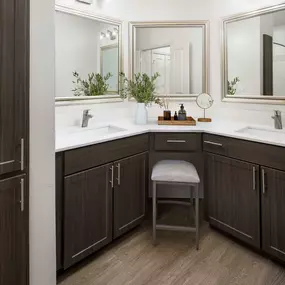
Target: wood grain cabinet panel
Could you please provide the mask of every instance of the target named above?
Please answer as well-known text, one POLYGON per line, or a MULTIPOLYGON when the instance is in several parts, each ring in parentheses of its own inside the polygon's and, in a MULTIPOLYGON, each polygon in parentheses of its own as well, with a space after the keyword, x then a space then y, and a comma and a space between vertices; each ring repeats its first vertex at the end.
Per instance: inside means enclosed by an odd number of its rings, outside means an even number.
POLYGON ((260 247, 260 205, 259 176, 259 166, 257 165, 207 153, 206 158, 207 171, 206 171, 208 203, 209 207, 209 218, 210 224, 225 231, 251 245, 256 247, 260 247))
POLYGON ((261 170, 261 178, 262 186, 261 184, 262 218, 262 246, 263 250, 272 255, 284 261, 285 261, 285 193, 285 172, 275 170, 270 168, 262 167, 261 170))
POLYGON ((112 239, 112 186, 110 182, 112 178, 111 175, 112 164, 108 164, 103 166, 95 168, 72 175, 65 178, 64 193, 64 268, 69 267, 109 243, 112 239))
POLYGON ((29 210, 28 191, 26 184, 25 175, 0 181, 0 285, 29 285, 28 275, 29 269, 28 228, 28 214, 29 210))
POLYGON ((28 34, 29 30, 28 26, 29 20, 28 15, 28 0, 20 0, 16 1, 6 0, 1 0, 0 3, 0 92, 0 175, 25 169, 27 165, 26 157, 28 156, 27 152, 28 146, 27 136, 28 130, 28 115, 27 115, 29 103, 28 104, 29 86, 29 71, 28 66, 29 58, 28 54, 29 42, 28 34))
POLYGON ((114 214, 113 212, 114 226, 113 237, 116 238, 127 232, 132 228, 140 224, 144 217, 145 213, 146 178, 146 171, 147 155, 146 153, 134 156, 115 162, 115 172, 114 199, 114 214))

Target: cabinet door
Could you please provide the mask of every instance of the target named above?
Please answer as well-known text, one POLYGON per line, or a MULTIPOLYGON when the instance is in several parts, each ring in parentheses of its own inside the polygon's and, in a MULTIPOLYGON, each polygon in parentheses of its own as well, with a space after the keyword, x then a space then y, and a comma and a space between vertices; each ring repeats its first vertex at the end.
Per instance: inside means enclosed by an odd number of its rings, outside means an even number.
POLYGON ((262 192, 262 230, 262 248, 267 252, 272 255, 285 261, 285 224, 284 220, 285 214, 285 172, 275 170, 268 168, 261 168, 261 180, 262 184, 261 188, 262 192))
POLYGON ((28 253, 29 255, 28 242, 28 195, 27 188, 25 184, 25 176, 18 177, 0 181, 0 285, 28 285, 29 283, 28 278, 29 262, 28 253))
POLYGON ((109 243, 112 239, 112 225, 111 221, 112 207, 112 200, 111 173, 112 164, 102 166, 72 175, 66 177, 64 183, 64 267, 65 269, 71 265, 79 261, 109 243))
POLYGON ((63 185, 63 153, 56 153, 56 248, 57 266, 57 270, 62 269, 63 253, 62 247, 63 243, 63 190, 64 192, 63 185))
POLYGON ((115 165, 115 174, 114 199, 114 211, 113 215, 114 221, 114 229, 113 231, 114 239, 125 233, 142 222, 145 214, 146 176, 146 164, 147 154, 141 154, 116 162, 115 165))
POLYGON ((28 36, 28 0, 19 0, 15 1, 7 0, 1 0, 0 3, 0 92, 0 175, 11 172, 20 170, 24 170, 25 164, 24 158, 26 157, 25 150, 28 143, 25 139, 28 126, 28 122, 26 113, 28 109, 28 88, 29 76, 28 63, 29 59, 28 52, 29 41, 28 36))
POLYGON ((224 231, 225 231, 251 245, 258 247, 260 246, 260 228, 259 199, 260 195, 259 186, 259 169, 257 165, 252 164, 216 155, 206 154, 206 180, 209 209, 209 218, 210 224, 224 231))

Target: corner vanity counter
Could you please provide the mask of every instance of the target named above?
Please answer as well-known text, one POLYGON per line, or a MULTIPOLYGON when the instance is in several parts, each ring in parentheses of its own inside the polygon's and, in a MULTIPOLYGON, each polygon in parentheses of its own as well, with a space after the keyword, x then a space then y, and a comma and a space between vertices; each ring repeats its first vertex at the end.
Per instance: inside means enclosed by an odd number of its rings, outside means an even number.
POLYGON ((283 221, 285 214, 285 132, 266 127, 214 122, 209 124, 198 123, 196 127, 159 126, 154 122, 144 126, 138 126, 126 121, 91 126, 87 128, 74 127, 63 130, 57 134, 56 145, 57 154, 56 158, 57 236, 57 269, 66 269, 119 237, 142 222, 146 212, 146 200, 148 196, 149 172, 156 162, 163 159, 183 159, 194 164, 202 181, 201 185, 204 189, 205 215, 211 225, 258 249, 285 262, 285 225, 283 221))

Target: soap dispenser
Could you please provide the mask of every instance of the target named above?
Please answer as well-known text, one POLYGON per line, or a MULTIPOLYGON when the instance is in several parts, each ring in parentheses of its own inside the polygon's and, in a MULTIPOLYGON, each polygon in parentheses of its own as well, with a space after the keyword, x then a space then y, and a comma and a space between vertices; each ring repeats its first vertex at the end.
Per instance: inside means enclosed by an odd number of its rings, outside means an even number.
POLYGON ((187 117, 186 112, 184 108, 184 105, 182 104, 180 104, 180 109, 178 113, 178 120, 184 121, 182 120, 187 120, 187 117))

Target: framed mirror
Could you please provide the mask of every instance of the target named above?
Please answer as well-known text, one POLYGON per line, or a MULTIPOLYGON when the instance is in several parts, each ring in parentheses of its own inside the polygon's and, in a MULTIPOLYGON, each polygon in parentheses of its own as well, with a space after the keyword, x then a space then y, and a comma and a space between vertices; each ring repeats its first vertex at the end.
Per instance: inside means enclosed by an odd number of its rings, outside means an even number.
POLYGON ((78 11, 68 7, 56 5, 55 22, 55 46, 56 86, 56 101, 78 101, 94 99, 100 99, 104 101, 116 98, 120 100, 119 91, 119 74, 122 70, 122 23, 117 20, 107 18, 99 17, 90 13, 78 11))
POLYGON ((222 81, 223 101, 283 104, 285 103, 285 4, 282 4, 234 16, 223 20, 222 35, 222 81))
POLYGON ((133 78, 134 74, 141 73, 146 73, 149 77, 159 72, 159 76, 156 82, 156 92, 162 97, 166 96, 176 98, 195 98, 199 93, 208 92, 208 21, 187 21, 185 22, 130 22, 130 77, 133 78))

